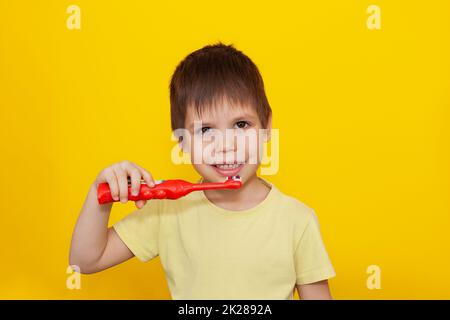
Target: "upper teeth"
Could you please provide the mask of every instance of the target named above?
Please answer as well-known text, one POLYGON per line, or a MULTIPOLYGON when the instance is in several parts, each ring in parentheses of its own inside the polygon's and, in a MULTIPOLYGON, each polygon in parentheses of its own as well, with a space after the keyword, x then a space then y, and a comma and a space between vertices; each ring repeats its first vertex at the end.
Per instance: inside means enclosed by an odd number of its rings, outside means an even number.
POLYGON ((240 166, 242 164, 217 164, 216 166, 221 169, 234 169, 240 166))

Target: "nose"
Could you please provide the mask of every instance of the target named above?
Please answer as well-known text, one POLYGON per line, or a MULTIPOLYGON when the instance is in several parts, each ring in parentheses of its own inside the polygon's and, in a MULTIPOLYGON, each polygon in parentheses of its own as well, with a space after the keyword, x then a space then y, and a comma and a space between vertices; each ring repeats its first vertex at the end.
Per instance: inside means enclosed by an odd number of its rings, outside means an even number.
MULTIPOLYGON (((225 131, 222 135, 223 137, 221 146, 216 143, 216 153, 218 153, 218 156, 223 158, 224 161, 232 161, 236 160, 235 156, 236 148, 236 135, 234 131, 229 129, 225 131)), ((221 139, 216 139, 219 140, 221 139)))

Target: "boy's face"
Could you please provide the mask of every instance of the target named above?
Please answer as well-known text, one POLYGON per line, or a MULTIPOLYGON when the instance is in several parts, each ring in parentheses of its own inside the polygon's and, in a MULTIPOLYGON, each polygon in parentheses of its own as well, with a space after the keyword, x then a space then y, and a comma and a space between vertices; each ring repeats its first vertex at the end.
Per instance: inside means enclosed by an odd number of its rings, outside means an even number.
POLYGON ((189 133, 189 139, 183 138, 182 147, 184 152, 189 152, 191 156, 191 161, 196 171, 203 177, 206 182, 225 182, 225 177, 239 175, 243 183, 255 175, 261 161, 263 143, 270 139, 271 117, 268 122, 267 128, 263 128, 256 111, 250 106, 232 106, 226 102, 216 107, 204 110, 202 115, 198 115, 192 107, 187 109, 185 124, 185 128, 189 133))

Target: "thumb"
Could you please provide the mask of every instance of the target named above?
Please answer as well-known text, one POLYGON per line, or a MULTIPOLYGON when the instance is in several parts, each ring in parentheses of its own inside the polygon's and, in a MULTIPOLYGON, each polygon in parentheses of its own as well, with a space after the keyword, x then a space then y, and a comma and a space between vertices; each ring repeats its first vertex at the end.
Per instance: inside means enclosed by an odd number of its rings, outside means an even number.
POLYGON ((140 209, 145 205, 147 201, 145 200, 137 200, 135 203, 136 207, 139 209, 140 209))

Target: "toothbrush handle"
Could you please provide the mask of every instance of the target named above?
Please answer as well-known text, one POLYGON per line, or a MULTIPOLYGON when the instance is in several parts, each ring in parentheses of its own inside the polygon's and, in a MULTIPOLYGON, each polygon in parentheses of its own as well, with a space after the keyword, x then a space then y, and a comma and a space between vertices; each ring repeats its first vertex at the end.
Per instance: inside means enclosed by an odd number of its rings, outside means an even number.
MULTIPOLYGON (((189 187, 190 183, 186 181, 182 180, 167 180, 150 188, 146 183, 140 183, 140 189, 138 195, 134 196, 131 192, 131 186, 128 186, 128 200, 135 201, 141 200, 162 199, 177 199, 183 196, 192 191, 189 187)), ((113 202, 118 202, 121 200, 114 200, 112 197, 110 188, 108 183, 102 183, 98 185, 97 196, 99 204, 103 204, 113 202)))
MULTIPOLYGON (((114 202, 118 202, 121 200, 114 200, 112 197, 111 191, 109 186, 108 183, 102 183, 98 185, 97 196, 99 204, 104 204, 114 202)), ((131 190, 131 186, 128 186, 128 200, 136 201, 139 200, 144 200, 144 195, 146 195, 146 200, 153 198, 153 192, 148 193, 146 189, 149 186, 141 184, 139 194, 136 196, 132 195, 131 190)))

